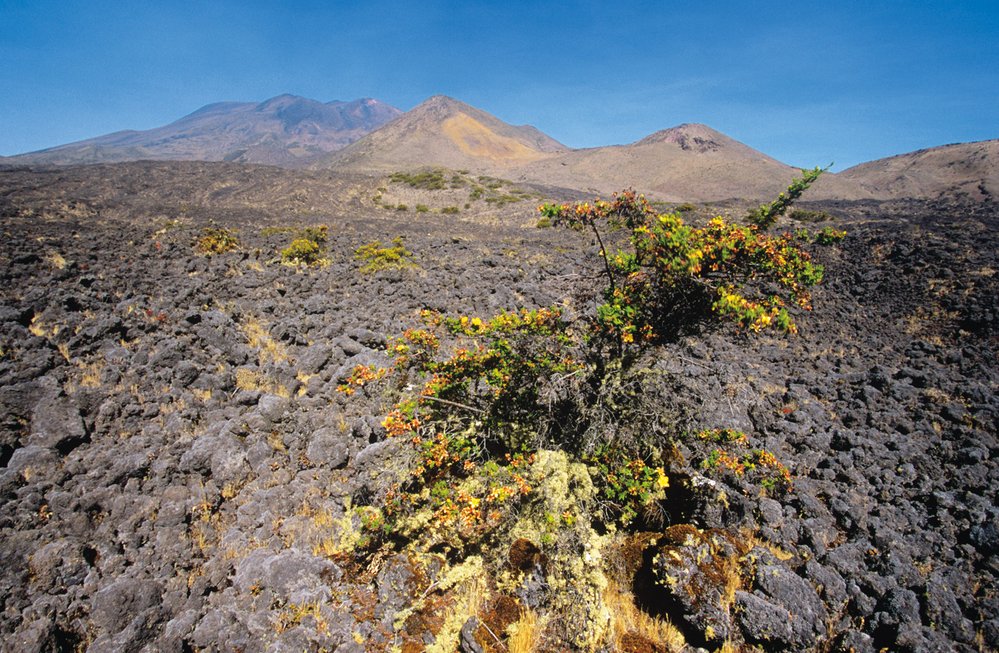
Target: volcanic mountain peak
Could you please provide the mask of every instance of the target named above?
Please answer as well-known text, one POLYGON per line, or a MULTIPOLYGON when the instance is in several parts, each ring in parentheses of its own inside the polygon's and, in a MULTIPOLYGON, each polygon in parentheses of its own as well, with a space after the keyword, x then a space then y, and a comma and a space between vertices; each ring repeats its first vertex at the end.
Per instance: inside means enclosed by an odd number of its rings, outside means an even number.
POLYGON ((15 157, 18 162, 53 164, 96 163, 144 159, 163 160, 222 160, 294 166, 345 146, 401 114, 398 109, 369 98, 347 102, 335 101, 327 103, 289 94, 283 94, 261 102, 220 102, 207 105, 165 126, 143 131, 123 131, 15 157))
POLYGON ((476 170, 480 172, 500 174, 504 170, 566 152, 568 148, 531 126, 513 126, 486 112, 444 95, 436 95, 347 148, 318 163, 314 167, 334 167, 354 170, 383 171, 411 167, 438 166, 476 170))
POLYGON ((683 123, 683 124, 656 132, 636 142, 635 145, 648 145, 658 143, 670 143, 678 145, 682 150, 704 152, 717 150, 726 145, 737 143, 733 139, 706 125, 698 123, 683 123))

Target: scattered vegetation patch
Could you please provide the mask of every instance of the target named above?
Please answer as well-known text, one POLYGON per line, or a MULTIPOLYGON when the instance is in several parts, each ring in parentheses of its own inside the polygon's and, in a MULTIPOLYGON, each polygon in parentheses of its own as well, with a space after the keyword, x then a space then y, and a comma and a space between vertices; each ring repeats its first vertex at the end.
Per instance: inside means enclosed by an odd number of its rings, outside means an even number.
POLYGON ((809 222, 814 223, 831 221, 835 219, 828 213, 824 211, 802 209, 800 208, 793 208, 788 215, 789 219, 801 222, 809 222))
MULTIPOLYGON (((468 171, 451 171, 441 168, 414 172, 394 172, 389 177, 391 182, 422 190, 439 191, 462 189, 467 188, 469 201, 482 201, 491 205, 502 205, 519 202, 539 196, 535 193, 518 188, 511 181, 483 175, 472 177, 468 171)), ((382 192, 380 188, 378 193, 373 199, 376 204, 381 204, 387 208, 393 208, 392 204, 383 204, 382 192)), ((445 209, 442 213, 454 213, 445 209)))
POLYGON ((396 172, 390 175, 390 180, 395 183, 405 184, 411 187, 426 190, 443 190, 447 188, 458 188, 465 184, 463 177, 460 173, 455 173, 448 178, 448 172, 443 169, 434 169, 434 170, 410 173, 402 172, 396 172))
POLYGON ((814 243, 821 245, 832 245, 841 241, 846 237, 847 233, 845 230, 837 230, 830 226, 826 226, 814 236, 814 243))
POLYGON ((328 238, 328 226, 324 225, 309 226, 298 229, 292 227, 270 228, 270 233, 292 233, 296 236, 289 245, 280 251, 280 261, 286 265, 313 265, 322 264, 327 262, 323 255, 328 238))
MULTIPOLYGON (((540 206, 541 214, 555 224, 591 230, 598 244, 607 286, 594 292, 604 300, 593 315, 570 323, 560 307, 522 309, 485 318, 421 312, 421 326, 408 329, 388 344, 386 366, 357 366, 337 390, 391 399, 392 407, 381 423, 388 438, 404 439, 414 450, 411 472, 372 507, 361 525, 370 536, 368 553, 381 546, 404 546, 411 551, 442 554, 458 568, 473 558, 490 574, 489 583, 475 592, 517 592, 532 584, 546 587, 545 595, 505 633, 493 633, 504 648, 542 647, 555 641, 590 650, 656 636, 674 651, 684 639, 666 621, 639 617, 625 605, 622 590, 609 591, 603 549, 616 532, 663 527, 674 488, 670 477, 705 473, 723 479, 731 477, 762 492, 790 492, 791 474, 769 451, 751 448, 749 435, 732 429, 702 430, 692 439, 704 456, 688 463, 676 451, 676 442, 690 435, 669 430, 649 403, 662 395, 649 371, 638 364, 647 349, 690 326, 711 318, 754 332, 770 326, 794 333, 788 305, 808 308, 808 288, 821 281, 822 269, 811 263, 803 241, 789 235, 770 235, 767 230, 820 171, 811 171, 772 204, 755 209, 744 226, 716 218, 703 228, 686 225, 677 213, 660 214, 633 192, 622 192, 610 202, 540 206), (628 251, 608 252, 604 236, 607 227, 623 227, 628 251)), ((712 565, 717 558, 721 609, 730 610, 740 574, 737 555, 710 549, 712 565)), ((376 242, 356 250, 370 270, 397 264, 405 251, 398 238, 389 249, 376 242)), ((460 601, 466 607, 449 614, 438 636, 452 639, 469 615, 470 601, 460 601)))
POLYGON ((318 263, 321 259, 322 250, 316 242, 305 238, 299 238, 292 241, 289 246, 281 250, 281 259, 283 263, 294 265, 302 264, 307 265, 318 263))
POLYGON ((413 259, 413 253, 404 246, 402 237, 397 237, 392 240, 392 245, 383 246, 379 240, 359 247, 355 252, 355 258, 363 263, 361 268, 362 272, 370 273, 388 269, 398 269, 415 266, 413 259))
POLYGON ((239 248, 239 241, 236 232, 222 227, 207 227, 202 230, 202 234, 195 244, 195 250, 202 254, 209 255, 223 254, 239 248))

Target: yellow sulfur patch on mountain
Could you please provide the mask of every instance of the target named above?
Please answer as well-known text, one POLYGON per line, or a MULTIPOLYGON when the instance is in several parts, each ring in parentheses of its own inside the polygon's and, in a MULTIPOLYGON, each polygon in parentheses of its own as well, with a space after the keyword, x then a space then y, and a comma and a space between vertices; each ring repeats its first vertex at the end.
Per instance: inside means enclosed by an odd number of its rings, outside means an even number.
POLYGON ((526 163, 548 157, 546 154, 532 149, 512 138, 498 134, 465 113, 459 113, 443 121, 441 128, 442 133, 466 155, 499 163, 526 163))

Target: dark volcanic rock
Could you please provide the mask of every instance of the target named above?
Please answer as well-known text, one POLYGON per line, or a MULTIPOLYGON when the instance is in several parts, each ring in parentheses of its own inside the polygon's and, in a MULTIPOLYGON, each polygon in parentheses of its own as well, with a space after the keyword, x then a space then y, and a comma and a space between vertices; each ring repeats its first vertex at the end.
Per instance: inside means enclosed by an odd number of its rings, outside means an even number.
MULTIPOLYGON (((533 229, 532 200, 481 220, 422 212, 418 218, 366 205, 371 188, 329 178, 318 194, 300 193, 271 171, 230 166, 137 164, 126 168, 0 171, 0 275, 0 648, 6 651, 387 650, 410 634, 413 650, 430 643, 447 607, 436 570, 414 566, 394 553, 365 550, 359 508, 376 507, 410 474, 413 450, 403 439, 387 438, 381 422, 397 388, 364 387, 349 398, 335 388, 359 364, 386 366, 391 336, 417 324, 423 307, 468 315, 565 302, 567 316, 589 315, 600 268, 587 239, 572 231, 533 229), (295 228, 321 222, 329 225, 328 266, 295 269, 276 260, 295 228), (401 235, 419 267, 365 275, 353 255, 359 246, 401 235), (239 231, 241 250, 217 256, 196 255, 192 246, 210 220, 239 231), (426 602, 412 633, 399 632, 415 594, 426 602)), ((999 650, 997 329, 999 222, 987 206, 940 202, 829 205, 849 234, 841 245, 815 253, 827 274, 794 338, 719 330, 688 334, 645 354, 638 362, 656 373, 646 387, 649 425, 620 424, 620 438, 652 437, 678 460, 660 520, 640 516, 656 539, 634 580, 641 608, 671 618, 695 645, 750 644, 769 651, 999 650), (752 440, 743 453, 766 448, 790 469, 793 485, 785 491, 762 489, 757 469, 738 476, 703 464, 714 446, 689 435, 713 428, 742 428, 752 440)), ((493 647, 473 621, 461 614, 448 645, 471 650, 493 647)), ((543 574, 532 572, 517 601, 542 610, 552 590, 543 574)))

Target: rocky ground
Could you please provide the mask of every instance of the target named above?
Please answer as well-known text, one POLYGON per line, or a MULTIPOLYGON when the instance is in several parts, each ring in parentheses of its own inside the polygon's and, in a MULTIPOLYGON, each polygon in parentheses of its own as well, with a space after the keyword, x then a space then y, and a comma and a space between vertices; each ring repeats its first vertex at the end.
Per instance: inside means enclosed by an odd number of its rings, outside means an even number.
MULTIPOLYGON (((50 184, 24 171, 2 174, 0 216, 0 629, 4 651, 241 651, 516 650, 503 630, 530 606, 545 617, 542 593, 558 586, 539 563, 515 588, 488 587, 478 622, 450 618, 462 581, 448 574, 455 562, 388 546, 360 557, 357 505, 375 502, 406 469, 406 449, 379 426, 389 405, 375 392, 346 397, 335 388, 357 363, 382 362, 387 339, 416 322, 420 308, 475 315, 575 300, 599 270, 589 240, 577 232, 534 228, 530 202, 508 205, 509 221, 353 206, 296 213, 255 200, 254 206, 213 206, 211 196, 180 210, 180 196, 137 206, 75 189, 54 195, 50 184), (277 254, 306 223, 329 225, 328 265, 309 268, 281 265, 277 254), (399 237, 413 253, 414 267, 365 274, 353 254, 360 245, 399 237), (239 231, 240 249, 213 257, 196 253, 193 245, 211 222, 239 231)), ((989 208, 940 204, 826 205, 850 235, 838 246, 820 251, 828 273, 795 337, 752 336, 718 328, 691 335, 649 353, 646 363, 663 377, 662 411, 685 429, 741 428, 789 467, 794 490, 775 497, 733 475, 702 476, 698 442, 674 441, 688 467, 673 479, 664 524, 604 535, 606 575, 623 588, 630 610, 673 622, 688 644, 657 642, 638 626, 603 646, 635 651, 713 649, 850 651, 983 651, 999 649, 999 442, 996 438, 999 216, 989 208), (704 559, 739 562, 726 609, 702 598, 721 581, 704 559)), ((540 651, 567 646, 552 627, 540 651)))

